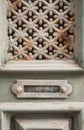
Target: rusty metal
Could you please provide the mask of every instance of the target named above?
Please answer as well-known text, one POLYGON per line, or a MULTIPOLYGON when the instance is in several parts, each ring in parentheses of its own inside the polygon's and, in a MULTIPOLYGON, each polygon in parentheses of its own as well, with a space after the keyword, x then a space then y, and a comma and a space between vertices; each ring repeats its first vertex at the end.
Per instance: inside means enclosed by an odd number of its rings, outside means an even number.
POLYGON ((56 2, 52 1, 52 7, 50 9, 50 6, 48 7, 49 4, 51 4, 50 1, 42 0, 44 1, 37 1, 39 0, 33 1, 28 1, 22 0, 24 1, 18 0, 11 0, 12 11, 10 7, 8 14, 8 24, 9 24, 8 28, 9 44, 8 51, 8 55, 9 59, 13 60, 32 60, 30 59, 37 60, 49 60, 53 59, 55 60, 64 59, 62 60, 73 59, 74 57, 74 45, 75 41, 74 28, 75 15, 74 14, 74 1, 67 1, 67 4, 65 0, 56 2), (71 7, 70 8, 71 10, 68 9, 70 4, 71 7), (11 26, 11 24, 12 22, 13 26, 11 26), (45 4, 47 1, 47 5, 45 4))
POLYGON ((14 10, 15 8, 21 0, 10 0, 13 8, 14 10))

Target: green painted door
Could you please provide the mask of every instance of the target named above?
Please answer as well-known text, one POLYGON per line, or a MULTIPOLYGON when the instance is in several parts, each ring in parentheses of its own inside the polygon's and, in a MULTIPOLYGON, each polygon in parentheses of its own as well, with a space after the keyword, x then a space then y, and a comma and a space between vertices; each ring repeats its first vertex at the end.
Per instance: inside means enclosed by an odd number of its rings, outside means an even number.
POLYGON ((0 109, 0 130, 80 130, 84 129, 84 74, 83 70, 84 66, 84 54, 83 35, 84 31, 83 20, 84 4, 83 0, 79 1, 80 0, 0 0, 0 47, 0 109))

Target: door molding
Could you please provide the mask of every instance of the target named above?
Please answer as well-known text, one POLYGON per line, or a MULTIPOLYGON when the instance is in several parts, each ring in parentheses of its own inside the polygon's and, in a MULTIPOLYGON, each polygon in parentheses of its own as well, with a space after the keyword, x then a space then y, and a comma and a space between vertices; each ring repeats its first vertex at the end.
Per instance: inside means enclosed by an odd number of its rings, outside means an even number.
POLYGON ((84 102, 48 102, 34 101, 36 102, 21 103, 17 102, 19 103, 6 103, 8 102, 4 103, 0 103, 0 111, 4 111, 2 112, 7 111, 13 111, 11 112, 16 111, 39 111, 37 112, 42 111, 68 111, 66 110, 71 111, 80 111, 84 109, 84 102))
POLYGON ((20 113, 20 114, 24 113, 22 114, 29 113, 49 113, 47 114, 52 113, 59 113, 57 112, 61 113, 59 112, 68 113, 66 114, 71 113, 74 115, 74 121, 75 127, 74 125, 74 130, 78 130, 82 128, 84 129, 84 115, 83 117, 84 113, 84 102, 40 102, 42 101, 38 102, 37 100, 37 102, 21 103, 0 103, 0 130, 6 130, 4 129, 10 130, 11 118, 11 114, 14 114, 12 115, 20 113))

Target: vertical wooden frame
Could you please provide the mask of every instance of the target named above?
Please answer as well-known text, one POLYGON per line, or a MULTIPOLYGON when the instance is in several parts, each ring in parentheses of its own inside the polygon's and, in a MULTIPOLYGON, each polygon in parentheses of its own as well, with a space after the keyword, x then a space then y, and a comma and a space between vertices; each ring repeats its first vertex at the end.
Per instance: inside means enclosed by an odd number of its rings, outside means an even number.
POLYGON ((82 35, 81 33, 82 37, 82 66, 84 69, 84 1, 82 0, 82 35))
POLYGON ((1 67, 4 65, 6 57, 6 54, 8 42, 7 33, 7 25, 8 27, 7 20, 7 7, 8 9, 7 1, 5 0, 0 0, 0 51, 1 49, 0 53, 1 51, 0 55, 0 59, 1 67))
POLYGON ((83 38, 82 38, 84 33, 83 28, 83 10, 84 6, 83 8, 84 4, 83 6, 83 0, 78 1, 80 0, 75 0, 76 2, 75 9, 76 7, 75 18, 75 29, 76 27, 75 32, 75 45, 76 43, 75 48, 75 60, 77 64, 79 64, 83 69, 83 59, 84 61, 83 52, 83 48, 84 44, 83 46, 84 42, 83 44, 83 38))

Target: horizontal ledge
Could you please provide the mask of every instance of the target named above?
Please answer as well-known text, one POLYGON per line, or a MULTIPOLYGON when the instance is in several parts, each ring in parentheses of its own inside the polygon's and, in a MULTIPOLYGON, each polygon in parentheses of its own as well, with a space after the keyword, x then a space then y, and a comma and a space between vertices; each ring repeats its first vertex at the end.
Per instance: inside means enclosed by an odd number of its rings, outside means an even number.
POLYGON ((49 61, 17 61, 19 62, 15 61, 12 61, 8 62, 1 67, 1 71, 30 71, 28 72, 36 71, 34 72, 39 71, 46 71, 44 72, 49 71, 82 71, 82 69, 79 65, 75 63, 76 62, 71 60, 67 61, 56 61, 53 60, 49 61))
POLYGON ((0 111, 12 111, 10 112, 17 111, 26 111, 24 112, 29 111, 39 111, 37 112, 42 111, 68 111, 66 110, 71 111, 77 111, 75 110, 79 111, 83 109, 84 109, 84 102, 37 102, 39 101, 35 102, 23 103, 6 103, 8 102, 4 103, 0 103, 0 111))

